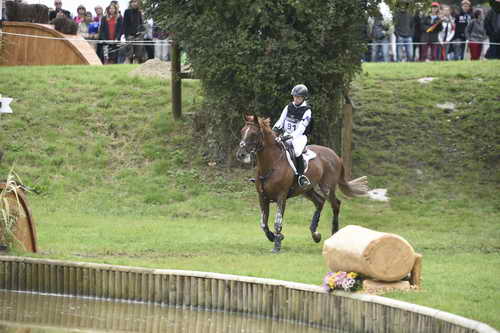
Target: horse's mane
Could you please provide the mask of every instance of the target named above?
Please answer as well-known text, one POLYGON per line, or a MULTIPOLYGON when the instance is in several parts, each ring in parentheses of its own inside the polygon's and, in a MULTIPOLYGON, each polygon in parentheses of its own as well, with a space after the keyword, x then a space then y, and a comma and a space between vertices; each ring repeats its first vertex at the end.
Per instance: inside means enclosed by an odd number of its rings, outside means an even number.
POLYGON ((270 118, 264 118, 258 117, 258 121, 260 126, 263 131, 267 131, 267 132, 271 131, 270 118))

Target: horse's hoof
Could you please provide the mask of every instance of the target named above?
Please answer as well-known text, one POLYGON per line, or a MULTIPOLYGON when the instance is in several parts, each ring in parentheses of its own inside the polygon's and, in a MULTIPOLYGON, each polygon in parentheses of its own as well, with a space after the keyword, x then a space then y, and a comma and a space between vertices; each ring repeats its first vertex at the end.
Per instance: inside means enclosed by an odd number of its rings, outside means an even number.
POLYGON ((271 252, 276 254, 280 253, 280 249, 278 248, 273 248, 271 251, 271 252))
POLYGON ((314 232, 313 234, 312 232, 312 237, 314 241, 314 242, 319 243, 321 240, 321 234, 318 232, 314 232))

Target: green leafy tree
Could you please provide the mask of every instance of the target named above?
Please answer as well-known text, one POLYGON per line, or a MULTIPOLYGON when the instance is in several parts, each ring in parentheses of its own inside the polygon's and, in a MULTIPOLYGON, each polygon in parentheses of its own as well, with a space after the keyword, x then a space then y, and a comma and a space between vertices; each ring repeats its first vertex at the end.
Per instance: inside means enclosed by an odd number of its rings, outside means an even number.
POLYGON ((290 99, 291 88, 300 82, 309 87, 315 122, 314 136, 311 141, 339 150, 341 125, 341 110, 343 94, 356 74, 360 71, 362 54, 366 51, 364 31, 366 27, 367 7, 376 7, 377 0, 371 3, 349 0, 256 0, 252 1, 232 0, 221 1, 209 0, 148 0, 146 6, 157 24, 172 33, 188 55, 196 77, 202 80, 205 104, 197 116, 197 127, 205 136, 212 159, 227 160, 232 159, 242 125, 242 114, 249 113, 271 117, 273 121, 277 119, 283 107, 290 99))

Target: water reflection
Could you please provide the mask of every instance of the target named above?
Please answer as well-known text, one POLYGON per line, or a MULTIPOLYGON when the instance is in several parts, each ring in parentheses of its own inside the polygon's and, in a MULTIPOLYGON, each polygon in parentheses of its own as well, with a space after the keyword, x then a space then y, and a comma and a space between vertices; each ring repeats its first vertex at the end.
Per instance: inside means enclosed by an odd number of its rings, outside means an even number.
POLYGON ((275 321, 264 318, 218 312, 185 309, 149 304, 121 302, 81 298, 13 292, 0 290, 0 333, 55 333, 100 331, 105 332, 156 332, 189 333, 250 332, 254 333, 263 332, 311 333, 324 332, 323 330, 289 322, 275 321))

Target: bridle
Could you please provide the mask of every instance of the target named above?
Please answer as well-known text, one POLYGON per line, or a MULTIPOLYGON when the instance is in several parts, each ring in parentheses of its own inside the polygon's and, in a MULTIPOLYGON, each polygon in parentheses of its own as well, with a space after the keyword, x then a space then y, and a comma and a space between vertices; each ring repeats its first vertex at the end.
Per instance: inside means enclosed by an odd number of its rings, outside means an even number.
POLYGON ((263 143, 263 135, 258 126, 253 123, 247 122, 247 126, 257 127, 257 140, 250 142, 246 142, 245 139, 246 136, 241 140, 239 145, 240 149, 243 149, 248 153, 254 156, 256 153, 262 151, 264 148, 262 141, 263 143))

